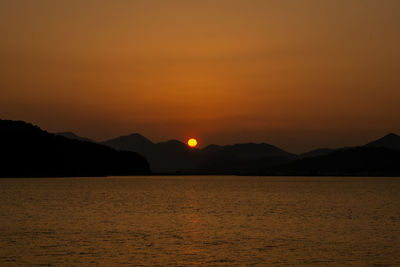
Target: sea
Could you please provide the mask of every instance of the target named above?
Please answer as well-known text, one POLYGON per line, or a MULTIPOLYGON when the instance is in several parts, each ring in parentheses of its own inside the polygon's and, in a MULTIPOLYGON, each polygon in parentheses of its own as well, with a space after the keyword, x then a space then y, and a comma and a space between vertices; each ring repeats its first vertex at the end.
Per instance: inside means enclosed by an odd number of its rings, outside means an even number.
POLYGON ((131 177, 53 178, 34 178, 0 179, 0 266, 400 266, 400 178, 372 177, 272 177, 218 176, 137 176, 131 177))

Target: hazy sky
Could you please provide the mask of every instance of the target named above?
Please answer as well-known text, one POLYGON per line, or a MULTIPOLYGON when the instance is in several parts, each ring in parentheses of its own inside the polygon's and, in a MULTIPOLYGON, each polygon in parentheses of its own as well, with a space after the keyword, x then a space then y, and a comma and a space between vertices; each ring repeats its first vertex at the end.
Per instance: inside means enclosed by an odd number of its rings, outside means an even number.
POLYGON ((309 0, 305 1, 231 0, 174 1, 96 0, 0 0, 0 117, 4 119, 17 119, 29 121, 49 131, 69 131, 98 140, 138 132, 157 142, 175 138, 183 141, 189 136, 199 137, 201 146, 211 143, 226 144, 251 141, 272 143, 292 152, 303 151, 317 147, 331 147, 361 144, 390 132, 400 133, 400 0, 309 0))

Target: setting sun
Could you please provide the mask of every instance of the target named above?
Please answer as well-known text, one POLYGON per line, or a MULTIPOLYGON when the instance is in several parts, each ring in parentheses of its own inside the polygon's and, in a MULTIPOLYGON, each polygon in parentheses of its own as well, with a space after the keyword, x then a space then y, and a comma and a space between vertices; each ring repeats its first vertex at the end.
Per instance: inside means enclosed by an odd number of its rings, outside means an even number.
POLYGON ((192 148, 196 147, 198 143, 198 141, 194 138, 190 138, 187 142, 188 146, 192 148))

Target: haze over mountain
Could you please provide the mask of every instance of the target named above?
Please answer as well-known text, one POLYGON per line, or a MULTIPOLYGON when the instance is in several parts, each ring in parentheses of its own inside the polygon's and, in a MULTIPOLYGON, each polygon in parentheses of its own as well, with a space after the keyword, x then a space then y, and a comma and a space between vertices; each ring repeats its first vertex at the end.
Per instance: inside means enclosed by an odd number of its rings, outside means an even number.
POLYGON ((0 164, 0 177, 36 177, 59 176, 96 176, 119 175, 132 175, 149 173, 149 167, 146 159, 134 152, 118 151, 106 146, 90 142, 84 142, 49 133, 40 129, 39 127, 20 121, 0 120, 0 145, 1 149, 0 164))

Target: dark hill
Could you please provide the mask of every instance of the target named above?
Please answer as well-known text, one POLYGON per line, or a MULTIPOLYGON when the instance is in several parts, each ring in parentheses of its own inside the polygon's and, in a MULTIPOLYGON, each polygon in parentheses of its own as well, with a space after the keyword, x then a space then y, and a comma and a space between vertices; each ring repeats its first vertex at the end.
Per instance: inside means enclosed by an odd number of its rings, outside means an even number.
POLYGON ((149 167, 146 159, 136 153, 123 151, 117 151, 106 146, 93 143, 74 140, 59 135, 51 134, 42 130, 38 127, 21 121, 0 120, 0 144, 1 150, 0 173, 0 177, 38 177, 61 176, 96 176, 119 175, 128 175, 149 173, 149 167))
POLYGON ((308 152, 298 155, 302 158, 306 158, 320 156, 326 155, 331 153, 337 150, 335 149, 322 148, 320 149, 316 149, 309 152, 308 152))
POLYGON ((152 149, 154 145, 155 144, 145 137, 139 134, 135 133, 134 134, 123 136, 113 139, 102 142, 102 144, 107 145, 111 147, 119 150, 123 150, 134 151, 139 153, 145 155, 147 151, 152 149))
POLYGON ((400 176, 400 151, 379 147, 355 147, 346 149, 339 150, 326 155, 306 158, 289 163, 276 168, 266 169, 265 174, 293 175, 318 176, 325 176, 329 175, 336 176, 400 176))
POLYGON ((197 155, 196 150, 188 148, 185 144, 176 140, 172 140, 164 142, 156 143, 151 142, 150 140, 139 134, 130 134, 132 135, 123 136, 103 142, 103 144, 107 145, 115 149, 121 150, 134 151, 144 156, 148 159, 151 169, 156 172, 176 172, 176 171, 192 169, 197 161, 196 160, 197 155))
POLYGON ((179 141, 175 140, 169 140, 169 141, 157 143, 155 146, 155 152, 151 158, 154 163, 155 168, 161 171, 166 172, 187 171, 195 169, 200 156, 198 149, 194 149, 190 148, 185 144, 179 141))
POLYGON ((346 147, 335 149, 319 149, 299 155, 289 153, 275 146, 264 143, 260 144, 250 143, 221 146, 217 145, 210 145, 202 149, 191 149, 181 142, 175 140, 159 143, 154 143, 139 134, 134 134, 103 142, 114 148, 135 151, 145 156, 148 160, 153 171, 158 172, 170 172, 216 174, 264 174, 271 175, 275 174, 284 175, 378 175, 386 176, 397 175, 400 164, 397 157, 397 152, 392 150, 400 147, 400 137, 394 134, 390 134, 378 140, 361 147, 346 147))
POLYGON ((102 142, 116 149, 121 149, 138 152, 146 157, 149 161, 152 170, 158 172, 220 173, 226 173, 249 172, 258 171, 266 166, 272 166, 289 162, 297 158, 297 156, 286 152, 274 146, 267 144, 256 144, 252 143, 231 145, 227 146, 210 145, 203 149, 193 149, 189 148, 182 142, 175 140, 171 140, 159 143, 154 143, 139 134, 133 134, 102 142))
POLYGON ((297 158, 297 156, 284 151, 274 146, 264 143, 260 144, 250 143, 245 144, 239 144, 224 146, 215 146, 215 145, 206 147, 202 152, 203 155, 201 163, 198 165, 198 169, 205 172, 228 173, 259 173, 259 171, 266 167, 276 166, 290 162, 297 158))
POLYGON ((87 142, 93 142, 94 144, 94 141, 88 138, 79 136, 72 132, 61 132, 57 133, 54 134, 62 136, 69 138, 70 139, 82 141, 87 142))
POLYGON ((380 147, 392 149, 400 150, 400 136, 399 136, 395 134, 391 133, 375 141, 369 143, 364 146, 369 147, 380 147))

